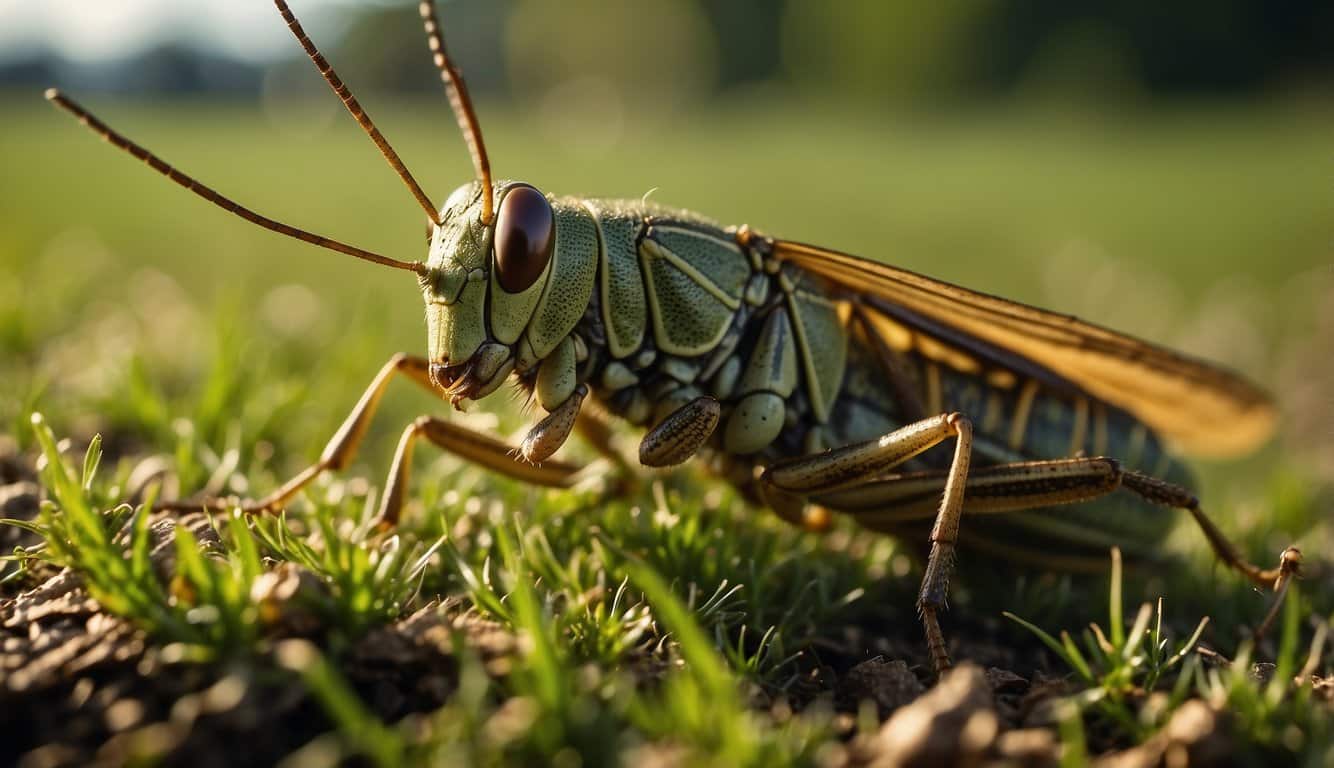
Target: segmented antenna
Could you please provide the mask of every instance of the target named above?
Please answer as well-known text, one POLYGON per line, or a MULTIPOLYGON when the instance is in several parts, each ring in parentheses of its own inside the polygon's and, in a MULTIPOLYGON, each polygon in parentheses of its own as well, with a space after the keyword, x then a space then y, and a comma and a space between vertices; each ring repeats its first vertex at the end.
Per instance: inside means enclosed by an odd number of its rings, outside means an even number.
POLYGON ((435 65, 438 69, 459 126, 468 146, 477 176, 484 188, 482 218, 484 224, 491 224, 493 209, 493 184, 490 167, 479 123, 462 75, 449 59, 435 11, 433 0, 422 0, 419 7, 435 65))
POLYGON ((310 39, 284 0, 274 0, 276 7, 301 46, 338 97, 412 193, 431 221, 440 224, 439 212, 418 184, 394 150, 375 125, 367 113, 310 39))
POLYGON ((45 91, 45 98, 76 117, 79 121, 112 145, 143 161, 152 168, 176 183, 206 200, 248 221, 275 232, 306 242, 389 267, 411 271, 420 275, 425 274, 425 266, 419 262, 404 262, 371 252, 264 217, 226 197, 177 169, 151 152, 117 132, 54 88, 45 91))

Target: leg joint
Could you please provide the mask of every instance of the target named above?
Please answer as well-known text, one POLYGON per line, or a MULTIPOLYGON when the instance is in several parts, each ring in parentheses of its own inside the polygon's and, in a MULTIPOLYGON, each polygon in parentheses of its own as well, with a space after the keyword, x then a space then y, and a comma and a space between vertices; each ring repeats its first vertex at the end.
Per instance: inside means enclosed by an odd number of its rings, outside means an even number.
POLYGON ((1172 483, 1134 471, 1123 471, 1122 476, 1122 485, 1148 501, 1159 504, 1194 511, 1199 510, 1199 502, 1196 496, 1185 489, 1172 483))
POLYGON ((930 555, 920 588, 917 604, 919 609, 928 608, 938 611, 947 609, 949 579, 954 567, 956 552, 952 542, 933 539, 930 555))
POLYGON ((971 420, 966 416, 959 412, 952 412, 945 415, 945 421, 950 429, 951 434, 958 435, 966 433, 971 435, 973 428, 971 420))

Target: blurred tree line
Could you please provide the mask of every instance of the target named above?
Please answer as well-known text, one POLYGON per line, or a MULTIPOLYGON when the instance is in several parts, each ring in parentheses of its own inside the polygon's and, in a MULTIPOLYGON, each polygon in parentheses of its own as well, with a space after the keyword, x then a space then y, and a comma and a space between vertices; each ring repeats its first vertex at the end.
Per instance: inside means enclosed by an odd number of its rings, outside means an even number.
MULTIPOLYGON (((1334 4, 1325 0, 944 0, 911 3, 882 0, 644 0, 610 3, 600 0, 497 0, 444 3, 449 46, 466 65, 471 86, 483 92, 523 93, 594 73, 611 87, 649 98, 670 98, 683 92, 717 96, 782 81, 815 91, 850 93, 874 105, 965 99, 1048 88, 1104 95, 1110 90, 1151 95, 1244 95, 1272 89, 1334 86, 1334 4)), ((421 52, 402 43, 403 31, 417 25, 413 6, 365 12, 349 26, 343 45, 364 60, 378 60, 380 85, 401 90, 437 87, 432 77, 422 75, 421 52)))
MULTIPOLYGON (((1334 84, 1334 3, 1323 0, 939 0, 911 3, 876 0, 456 0, 440 4, 449 45, 479 95, 509 95, 526 100, 556 91, 556 98, 578 100, 597 91, 623 101, 672 103, 685 98, 725 98, 779 82, 876 106, 955 101, 1049 91, 1098 99, 1111 97, 1239 96, 1274 90, 1326 88, 1334 84)), ((261 88, 265 67, 170 43, 130 61, 79 70, 47 56, 12 62, 0 70, 0 82, 45 84, 54 76, 99 89, 143 92, 252 91, 261 88)), ((335 59, 356 60, 356 71, 345 73, 361 86, 408 92, 439 88, 427 61, 414 5, 337 5, 346 25, 341 41, 324 43, 335 59)))

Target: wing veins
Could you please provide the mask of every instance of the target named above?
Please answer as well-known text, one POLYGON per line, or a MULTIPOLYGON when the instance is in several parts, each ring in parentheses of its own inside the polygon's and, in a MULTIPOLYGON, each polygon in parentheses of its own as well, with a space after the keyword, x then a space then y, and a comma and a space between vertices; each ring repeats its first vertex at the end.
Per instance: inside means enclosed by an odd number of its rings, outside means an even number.
POLYGON ((975 353, 1009 369, 1049 385, 1085 393, 1131 412, 1151 427, 1195 452, 1220 456, 1245 452, 1269 436, 1274 418, 1273 404, 1265 393, 1230 370, 1082 320, 930 278, 920 274, 846 254, 799 243, 773 241, 773 256, 831 282, 870 310, 946 344, 975 353))

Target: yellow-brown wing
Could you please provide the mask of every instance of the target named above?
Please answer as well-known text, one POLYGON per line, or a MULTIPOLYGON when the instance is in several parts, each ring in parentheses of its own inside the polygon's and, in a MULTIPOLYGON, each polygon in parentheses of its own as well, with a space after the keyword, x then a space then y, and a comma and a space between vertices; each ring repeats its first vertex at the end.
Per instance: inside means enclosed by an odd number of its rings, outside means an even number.
POLYGON ((1077 319, 964 288, 890 266, 818 247, 784 241, 773 242, 774 256, 850 290, 869 310, 945 344, 989 358, 992 362, 1032 376, 1032 364, 1108 403, 1123 408, 1187 452, 1222 458, 1254 449, 1271 434, 1276 412, 1268 395, 1232 371, 1077 319))

